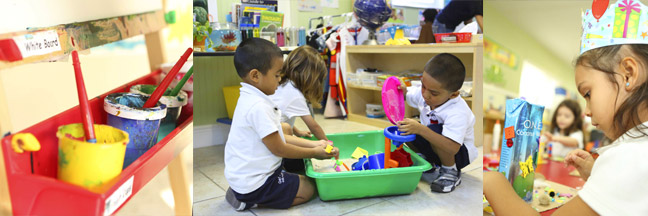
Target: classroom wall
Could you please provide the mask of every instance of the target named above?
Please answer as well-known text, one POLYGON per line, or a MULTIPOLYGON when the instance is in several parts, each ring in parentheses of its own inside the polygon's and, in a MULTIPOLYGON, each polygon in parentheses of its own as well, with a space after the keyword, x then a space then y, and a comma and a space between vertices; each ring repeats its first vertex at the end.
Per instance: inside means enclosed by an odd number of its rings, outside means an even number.
MULTIPOLYGON (((548 76, 556 80, 558 86, 565 87, 569 92, 578 93, 575 84, 573 67, 569 64, 556 57, 548 50, 533 38, 510 21, 502 14, 494 8, 486 0, 484 7, 484 24, 486 26, 485 37, 495 42, 514 53, 519 59, 517 69, 511 69, 492 59, 487 57, 484 58, 484 71, 488 70, 493 65, 497 65, 501 68, 506 84, 496 86, 502 90, 515 93, 519 92, 520 79, 523 63, 525 60, 539 68, 548 76)), ((484 91, 484 103, 488 103, 489 97, 501 97, 500 94, 494 95, 492 91, 484 91)))

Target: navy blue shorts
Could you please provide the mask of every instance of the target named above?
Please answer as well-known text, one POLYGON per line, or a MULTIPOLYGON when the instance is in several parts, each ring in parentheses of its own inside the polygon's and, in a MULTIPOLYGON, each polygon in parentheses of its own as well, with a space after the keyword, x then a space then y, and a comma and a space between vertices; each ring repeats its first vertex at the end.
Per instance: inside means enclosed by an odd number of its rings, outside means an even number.
POLYGON ((297 194, 300 183, 299 175, 287 172, 283 172, 280 166, 273 174, 269 176, 264 184, 259 188, 254 191, 247 194, 241 194, 235 191, 234 192, 235 196, 238 200, 251 206, 255 204, 259 205, 261 207, 267 208, 286 209, 292 206, 292 204, 297 194))
MULTIPOLYGON (((412 144, 425 156, 427 161, 433 164, 442 165, 442 164, 438 155, 434 150, 431 145, 426 139, 419 135, 416 135, 416 139, 412 142, 409 142, 412 144)), ((455 155, 455 161, 456 167, 459 171, 470 163, 468 152, 466 146, 462 144, 459 150, 455 155)), ((427 127, 441 135, 442 133, 442 124, 431 124, 427 127)))

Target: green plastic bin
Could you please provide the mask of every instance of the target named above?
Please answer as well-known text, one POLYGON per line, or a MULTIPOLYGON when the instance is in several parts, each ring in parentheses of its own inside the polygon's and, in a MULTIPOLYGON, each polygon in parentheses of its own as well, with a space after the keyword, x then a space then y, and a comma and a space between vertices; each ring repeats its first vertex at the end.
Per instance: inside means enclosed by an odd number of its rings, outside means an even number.
MULTIPOLYGON (((307 176, 315 179, 316 185, 320 199, 324 201, 393 195, 409 194, 416 189, 421 177, 422 173, 432 168, 430 164, 407 147, 403 148, 411 154, 413 165, 408 167, 373 170, 353 171, 345 172, 323 173, 315 172, 310 159, 305 159, 306 171, 307 176)), ((346 133, 328 134, 327 138, 335 143, 334 144, 340 151, 340 159, 350 158, 356 147, 360 147, 366 150, 371 154, 378 152, 384 152, 384 138, 383 130, 378 130, 374 131, 369 131, 346 133)), ((392 150, 397 149, 392 144, 392 150)), ((350 169, 352 164, 347 164, 350 169)))

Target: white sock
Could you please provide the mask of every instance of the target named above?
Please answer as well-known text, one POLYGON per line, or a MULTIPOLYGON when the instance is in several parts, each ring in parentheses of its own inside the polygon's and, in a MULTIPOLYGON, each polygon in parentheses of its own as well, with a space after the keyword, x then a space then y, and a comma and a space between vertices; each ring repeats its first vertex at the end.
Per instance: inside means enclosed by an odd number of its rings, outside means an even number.
POLYGON ((442 165, 442 167, 446 169, 450 169, 457 170, 456 165, 456 164, 451 165, 453 166, 448 166, 442 165))

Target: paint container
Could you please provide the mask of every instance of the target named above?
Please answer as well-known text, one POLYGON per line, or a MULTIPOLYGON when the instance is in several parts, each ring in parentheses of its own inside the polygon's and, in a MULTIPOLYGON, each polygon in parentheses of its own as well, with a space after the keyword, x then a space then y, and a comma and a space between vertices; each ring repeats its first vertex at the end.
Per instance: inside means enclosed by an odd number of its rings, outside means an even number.
MULTIPOLYGON (((194 76, 192 75, 186 82, 183 86, 181 90, 185 91, 187 94, 188 100, 187 98, 188 104, 183 108, 187 109, 191 109, 193 102, 193 95, 194 89, 193 91, 194 76)), ((193 60, 188 60, 179 71, 170 84, 170 88, 174 88, 180 81, 190 69, 193 65, 193 60)), ((162 70, 162 74, 157 82, 158 85, 166 76, 170 72, 171 68, 175 65, 175 62, 171 62, 169 63, 165 63, 160 66, 162 70)))
MULTIPOLYGON (((187 93, 181 90, 177 96, 168 96, 172 88, 168 88, 164 93, 159 102, 167 106, 167 112, 166 117, 162 120, 158 136, 158 141, 162 139, 177 127, 177 120, 179 117, 183 106, 187 105, 188 100, 187 93)), ((130 92, 143 95, 148 96, 155 90, 156 86, 150 85, 140 84, 142 85, 135 85, 131 87, 130 92)))
POLYGON ((125 155, 126 148, 129 141, 129 136, 125 131, 106 125, 95 124, 94 127, 97 143, 93 143, 85 142, 84 129, 82 123, 77 123, 58 127, 57 136, 59 141, 58 160, 58 168, 57 179, 83 187, 93 192, 99 193, 104 184, 116 177, 121 173, 125 155))
POLYGON ((154 145, 158 142, 158 134, 161 120, 165 117, 167 112, 166 105, 159 102, 152 108, 141 108, 149 97, 144 95, 129 93, 115 93, 107 96, 104 100, 104 109, 107 113, 107 124, 125 131, 129 134, 129 142, 126 150, 126 154, 124 160, 123 168, 125 168, 138 158, 154 145))

